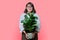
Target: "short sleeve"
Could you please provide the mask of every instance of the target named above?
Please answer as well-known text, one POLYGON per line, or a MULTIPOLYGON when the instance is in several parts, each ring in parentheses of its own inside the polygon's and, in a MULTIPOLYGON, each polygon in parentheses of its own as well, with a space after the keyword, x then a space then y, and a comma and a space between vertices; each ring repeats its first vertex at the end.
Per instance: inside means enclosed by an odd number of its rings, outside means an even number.
POLYGON ((40 30, 40 26, 41 28, 40 23, 40 16, 37 14, 33 15, 38 17, 37 22, 37 26, 36 31, 39 32, 40 30))
POLYGON ((21 24, 21 20, 25 19, 24 18, 24 13, 20 16, 19 21, 19 28, 21 33, 24 29, 23 24, 22 22, 21 24))

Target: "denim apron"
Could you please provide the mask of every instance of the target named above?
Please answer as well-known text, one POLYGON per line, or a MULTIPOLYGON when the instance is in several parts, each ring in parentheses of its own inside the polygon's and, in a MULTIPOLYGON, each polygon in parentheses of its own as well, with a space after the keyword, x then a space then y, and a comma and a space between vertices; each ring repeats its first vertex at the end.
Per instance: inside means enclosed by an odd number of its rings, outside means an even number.
POLYGON ((38 40, 38 33, 36 33, 34 38, 32 39, 26 39, 26 37, 24 33, 25 32, 22 32, 22 36, 21 40, 38 40))

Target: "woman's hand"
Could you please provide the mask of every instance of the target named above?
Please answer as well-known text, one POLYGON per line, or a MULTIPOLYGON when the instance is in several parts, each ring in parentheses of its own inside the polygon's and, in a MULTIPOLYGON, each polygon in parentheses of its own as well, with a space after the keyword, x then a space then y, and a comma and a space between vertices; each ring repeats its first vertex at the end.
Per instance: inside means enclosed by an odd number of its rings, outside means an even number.
POLYGON ((26 35, 26 39, 28 39, 28 36, 26 32, 25 37, 26 35))
POLYGON ((24 33, 26 38, 28 39, 27 33, 23 30, 24 33))

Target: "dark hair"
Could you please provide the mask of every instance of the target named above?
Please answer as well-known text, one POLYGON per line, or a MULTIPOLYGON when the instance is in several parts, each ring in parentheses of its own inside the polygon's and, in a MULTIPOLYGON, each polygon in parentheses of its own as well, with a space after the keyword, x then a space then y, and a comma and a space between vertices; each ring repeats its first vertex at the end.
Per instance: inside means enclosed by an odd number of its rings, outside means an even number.
MULTIPOLYGON (((30 4, 33 8, 34 9, 30 12, 32 12, 36 13, 36 11, 33 4, 34 3, 28 2, 26 5, 26 8, 28 4, 30 4)), ((25 8, 24 13, 27 13, 27 9, 25 8)))

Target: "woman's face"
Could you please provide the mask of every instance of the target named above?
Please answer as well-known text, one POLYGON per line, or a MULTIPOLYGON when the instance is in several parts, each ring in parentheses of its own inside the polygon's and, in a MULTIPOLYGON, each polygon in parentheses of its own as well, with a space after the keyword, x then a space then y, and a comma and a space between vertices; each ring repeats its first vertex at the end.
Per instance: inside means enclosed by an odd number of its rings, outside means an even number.
POLYGON ((34 8, 30 5, 32 4, 28 4, 26 8, 28 12, 31 12, 33 9, 34 8))

